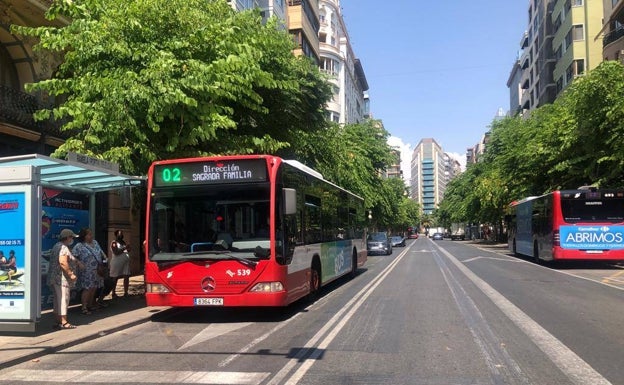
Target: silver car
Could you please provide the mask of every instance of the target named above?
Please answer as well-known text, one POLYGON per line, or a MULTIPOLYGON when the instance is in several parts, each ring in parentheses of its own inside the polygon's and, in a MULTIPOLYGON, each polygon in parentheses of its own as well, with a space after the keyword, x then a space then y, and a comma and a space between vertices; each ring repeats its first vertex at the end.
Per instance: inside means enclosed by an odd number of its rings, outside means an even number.
POLYGON ((367 250, 369 255, 376 253, 384 254, 388 255, 392 254, 392 245, 390 239, 385 232, 378 232, 369 234, 367 238, 367 250))

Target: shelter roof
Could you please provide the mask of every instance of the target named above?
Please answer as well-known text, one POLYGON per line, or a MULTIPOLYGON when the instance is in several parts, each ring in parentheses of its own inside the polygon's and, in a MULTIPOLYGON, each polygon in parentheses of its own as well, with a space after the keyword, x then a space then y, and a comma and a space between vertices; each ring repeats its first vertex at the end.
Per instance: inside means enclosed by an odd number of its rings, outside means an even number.
POLYGON ((89 192, 96 192, 112 190, 127 187, 141 185, 146 178, 142 177, 125 175, 118 172, 115 167, 106 167, 114 164, 83 156, 78 156, 84 161, 70 161, 53 158, 39 154, 28 154, 18 156, 0 157, 0 167, 23 166, 32 166, 38 169, 42 185, 61 189, 78 190, 89 192))

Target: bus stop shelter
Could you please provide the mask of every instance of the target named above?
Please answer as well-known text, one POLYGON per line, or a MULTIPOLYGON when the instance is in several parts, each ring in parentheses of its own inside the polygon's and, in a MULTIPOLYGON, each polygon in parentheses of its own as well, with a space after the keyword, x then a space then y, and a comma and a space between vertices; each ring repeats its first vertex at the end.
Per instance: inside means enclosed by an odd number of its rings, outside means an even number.
POLYGON ((34 331, 36 322, 41 318, 42 303, 50 302, 45 293, 44 278, 47 274, 50 246, 57 242, 61 228, 72 228, 76 234, 81 227, 91 227, 95 220, 95 193, 141 185, 146 178, 121 174, 117 164, 70 152, 66 161, 38 154, 32 154, 0 158, 0 250, 7 260, 6 264, 0 263, 0 331, 34 331), (9 260, 9 255, 14 256, 12 266, 9 260))

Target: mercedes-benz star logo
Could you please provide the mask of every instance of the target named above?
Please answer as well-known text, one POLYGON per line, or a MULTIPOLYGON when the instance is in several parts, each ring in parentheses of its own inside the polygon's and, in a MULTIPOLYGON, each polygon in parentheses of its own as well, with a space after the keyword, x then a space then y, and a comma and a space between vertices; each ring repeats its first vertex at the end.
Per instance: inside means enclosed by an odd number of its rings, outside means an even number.
POLYGON ((216 282, 214 278, 209 276, 203 279, 200 284, 201 285, 201 289, 205 292, 210 292, 215 290, 216 286, 216 282))

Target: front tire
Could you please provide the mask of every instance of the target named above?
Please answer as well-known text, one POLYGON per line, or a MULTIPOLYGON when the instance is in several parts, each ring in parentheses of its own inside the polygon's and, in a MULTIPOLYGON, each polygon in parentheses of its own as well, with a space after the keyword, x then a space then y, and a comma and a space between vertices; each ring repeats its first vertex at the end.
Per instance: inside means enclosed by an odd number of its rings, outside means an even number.
POLYGON ((310 274, 310 290, 308 296, 308 302, 314 302, 319 296, 321 285, 321 268, 319 260, 315 258, 312 263, 310 274))
POLYGON ((354 249, 352 253, 352 266, 351 270, 350 275, 351 278, 355 278, 357 274, 357 268, 358 270, 357 263, 357 251, 354 249))

